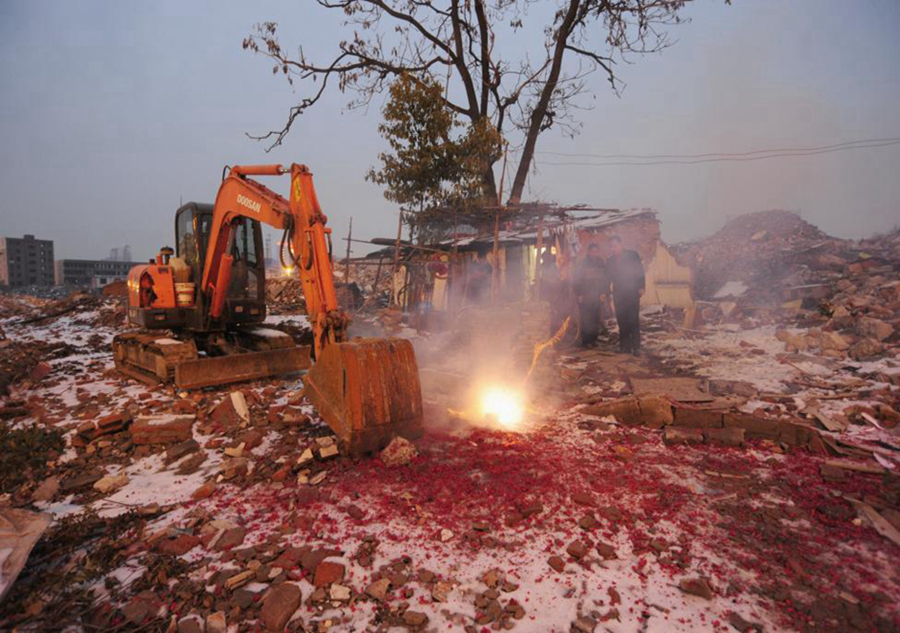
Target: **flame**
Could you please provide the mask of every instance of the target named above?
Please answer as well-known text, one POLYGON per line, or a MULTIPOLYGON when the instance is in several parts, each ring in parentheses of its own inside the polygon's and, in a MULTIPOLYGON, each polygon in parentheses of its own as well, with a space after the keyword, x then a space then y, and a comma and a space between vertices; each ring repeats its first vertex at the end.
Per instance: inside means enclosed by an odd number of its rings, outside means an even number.
POLYGON ((292 276, 294 271, 294 267, 292 266, 285 266, 282 268, 282 272, 283 276, 288 277, 292 276))
POLYGON ((515 428, 521 423, 524 413, 521 395, 515 390, 504 387, 490 387, 483 392, 481 398, 481 412, 484 417, 490 417, 496 419, 501 426, 508 428, 515 428))

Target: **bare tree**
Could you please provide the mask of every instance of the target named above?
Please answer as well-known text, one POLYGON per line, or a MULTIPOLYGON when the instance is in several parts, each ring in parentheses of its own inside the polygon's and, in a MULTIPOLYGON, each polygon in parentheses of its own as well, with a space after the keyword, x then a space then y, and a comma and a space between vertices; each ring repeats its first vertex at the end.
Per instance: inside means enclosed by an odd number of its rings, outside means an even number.
MULTIPOLYGON (((271 148, 281 143, 298 117, 318 102, 330 85, 350 94, 349 108, 364 106, 401 74, 446 85, 443 99, 447 107, 479 127, 489 123, 520 154, 508 201, 514 204, 520 202, 540 133, 555 127, 574 135, 579 98, 587 92, 586 76, 597 71, 604 73, 614 91, 621 87, 616 65, 632 54, 656 53, 671 44, 665 27, 682 22, 681 11, 689 0, 556 0, 553 11, 547 14, 548 0, 316 0, 320 7, 342 13, 345 27, 353 33, 340 43, 330 61, 320 62, 309 58, 301 45, 295 53, 288 53, 278 40, 276 23, 262 23, 242 42, 244 47, 274 60, 273 73, 282 73, 292 84, 300 79, 308 91, 291 110, 283 127, 253 138, 271 141, 271 148), (506 57, 503 50, 513 50, 538 28, 541 35, 534 40, 539 43, 514 58, 506 57)), ((485 188, 498 196, 492 163, 483 173, 485 188)))

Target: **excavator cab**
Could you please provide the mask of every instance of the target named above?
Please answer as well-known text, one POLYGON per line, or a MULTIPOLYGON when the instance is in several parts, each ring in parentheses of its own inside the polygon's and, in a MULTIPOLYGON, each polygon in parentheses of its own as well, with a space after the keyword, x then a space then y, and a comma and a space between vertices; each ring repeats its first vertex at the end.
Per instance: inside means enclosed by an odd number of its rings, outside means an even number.
MULTIPOLYGON (((212 323, 208 318, 208 306, 201 306, 196 315, 196 322, 186 323, 192 330, 203 330, 211 326, 219 329, 233 325, 264 322, 266 316, 265 293, 265 263, 261 225, 258 221, 248 218, 237 218, 235 222, 235 235, 230 254, 233 259, 232 272, 226 296, 224 312, 221 318, 212 323)), ((181 207, 176 213, 175 225, 177 256, 190 270, 191 282, 197 286, 203 274, 213 217, 213 205, 190 202, 181 207)))

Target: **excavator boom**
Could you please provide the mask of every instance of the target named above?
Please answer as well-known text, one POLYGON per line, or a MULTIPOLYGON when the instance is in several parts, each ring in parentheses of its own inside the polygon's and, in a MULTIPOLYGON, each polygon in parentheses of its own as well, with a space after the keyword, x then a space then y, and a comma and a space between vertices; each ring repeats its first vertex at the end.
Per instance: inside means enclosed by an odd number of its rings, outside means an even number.
POLYGON ((284 239, 294 267, 298 272, 314 337, 315 364, 306 376, 304 392, 344 445, 354 454, 380 449, 394 434, 413 438, 421 433, 423 422, 422 398, 416 361, 412 346, 408 340, 392 338, 348 340, 349 317, 338 305, 334 284, 326 218, 319 205, 310 171, 305 165, 294 164, 287 168, 277 165, 233 166, 221 186, 216 200, 200 291, 208 298, 211 320, 221 316, 233 264, 229 254, 237 219, 246 217, 285 231, 284 239), (275 176, 291 174, 290 198, 285 199, 249 176, 275 176))

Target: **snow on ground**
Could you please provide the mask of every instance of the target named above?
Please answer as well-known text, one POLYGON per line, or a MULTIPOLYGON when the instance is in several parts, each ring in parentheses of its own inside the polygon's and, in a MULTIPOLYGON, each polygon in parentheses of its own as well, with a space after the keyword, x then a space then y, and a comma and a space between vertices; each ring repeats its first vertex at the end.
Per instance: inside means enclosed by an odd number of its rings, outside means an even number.
MULTIPOLYGON (((255 474, 244 481, 221 481, 212 497, 195 502, 190 495, 206 481, 217 480, 228 458, 215 440, 223 432, 193 433, 206 459, 196 473, 180 476, 160 451, 103 466, 106 475, 127 474, 128 484, 106 496, 65 494, 38 506, 59 518, 90 506, 109 518, 132 508, 156 504, 168 510, 147 525, 144 533, 201 534, 200 527, 224 521, 247 529, 240 545, 221 552, 199 544, 179 558, 191 568, 185 577, 202 596, 228 603, 221 572, 236 573, 246 567, 241 551, 269 567, 289 548, 335 549, 328 559, 347 568, 344 584, 360 597, 354 603, 312 602, 311 572, 291 564, 270 578, 296 583, 305 601, 294 617, 306 625, 331 619, 333 632, 371 629, 402 602, 429 616, 428 630, 465 631, 482 613, 475 603, 486 589, 485 574, 496 570, 511 584, 499 595, 503 605, 513 598, 526 609, 524 619, 511 621, 516 631, 567 632, 576 618, 591 615, 605 631, 724 631, 737 616, 772 631, 799 627, 837 617, 818 602, 860 601, 897 624, 897 610, 874 596, 900 596, 900 578, 894 562, 900 550, 857 519, 838 494, 863 497, 876 489, 870 480, 825 485, 819 475, 820 460, 808 455, 786 455, 752 444, 745 450, 708 447, 666 447, 658 432, 607 425, 564 404, 536 416, 515 432, 463 426, 448 431, 429 429, 419 443, 420 456, 408 467, 386 468, 378 459, 315 461, 313 471, 327 473, 319 485, 300 484, 295 473, 282 480, 256 476, 295 462, 314 436, 326 434, 320 421, 314 420, 299 433, 269 427, 269 413, 291 406, 308 415, 313 411, 298 400, 302 378, 244 386, 255 424, 263 433, 262 444, 248 452, 255 474), (364 590, 385 568, 407 560, 408 582, 392 588, 383 604, 365 597, 364 590), (681 582, 706 578, 714 594, 710 600, 683 592, 681 582), (425 570, 450 586, 445 602, 433 600, 434 582, 421 579, 425 570), (575 540, 585 544, 588 552, 579 559, 566 552, 575 540), (358 551, 374 542, 372 561, 362 561, 358 551), (552 556, 560 556, 565 568, 558 572, 548 564, 552 556)), ((180 396, 172 390, 156 390, 115 376, 105 348, 114 333, 111 328, 86 326, 88 316, 62 317, 49 326, 2 325, 10 335, 43 340, 63 339, 76 346, 75 353, 53 361, 49 380, 21 395, 42 401, 47 419, 67 430, 68 441, 90 405, 99 416, 133 405, 166 411, 180 396), (103 345, 88 343, 95 334, 103 345)), ((663 358, 696 360, 699 373, 708 378, 746 381, 764 393, 785 394, 787 384, 806 373, 834 382, 893 370, 888 363, 842 364, 836 369, 801 360, 789 366, 777 359, 785 351, 772 326, 746 330, 722 326, 697 339, 649 336, 651 353, 663 358)), ((127 585, 143 574, 150 546, 125 559, 113 575, 127 585)), ((202 392, 205 411, 227 397, 227 388, 202 392)), ((867 427, 854 429, 856 439, 876 442, 884 431, 867 427)), ((264 596, 270 583, 256 579, 243 587, 264 596)), ((61 461, 92 460, 71 448, 61 461)), ((277 316, 267 322, 303 321, 294 316, 277 316)), ((588 368, 591 362, 583 359, 567 368, 588 368)), ((174 605, 165 587, 154 589, 174 605)), ((822 390, 797 394, 804 401, 822 390)))

